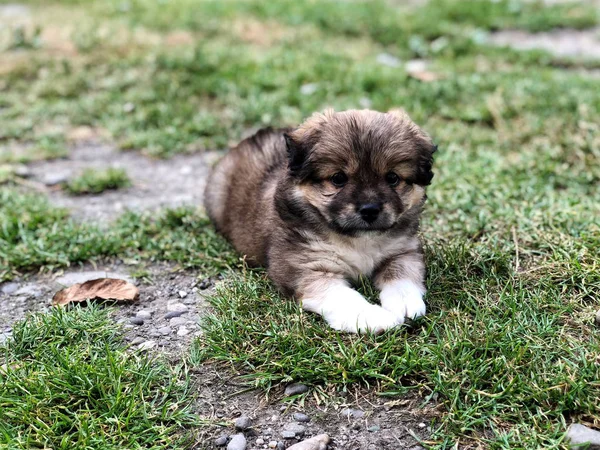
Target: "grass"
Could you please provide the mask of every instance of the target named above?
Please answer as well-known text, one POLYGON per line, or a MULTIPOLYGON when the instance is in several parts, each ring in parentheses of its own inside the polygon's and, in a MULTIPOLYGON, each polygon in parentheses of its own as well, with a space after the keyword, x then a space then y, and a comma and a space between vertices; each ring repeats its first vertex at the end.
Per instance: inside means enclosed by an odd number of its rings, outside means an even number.
POLYGON ((204 321, 204 335, 192 348, 192 363, 223 362, 264 390, 293 379, 330 390, 367 386, 392 399, 412 390, 440 407, 428 448, 479 447, 498 449, 566 448, 563 436, 569 422, 600 423, 599 334, 592 321, 600 299, 600 203, 599 89, 584 69, 600 67, 597 61, 564 60, 540 51, 520 52, 488 46, 483 38, 492 30, 517 28, 534 31, 563 27, 586 28, 599 23, 591 3, 569 3, 545 7, 541 2, 433 0, 421 8, 388 2, 261 2, 253 0, 222 2, 71 1, 50 3, 31 0, 33 25, 7 34, 0 64, 0 157, 6 185, 0 191, 0 281, 36 270, 49 271, 86 261, 114 257, 139 262, 170 261, 204 275, 228 274, 211 301, 215 312, 204 321), (214 231, 201 211, 189 208, 165 211, 155 216, 129 213, 104 227, 78 223, 40 197, 14 185, 14 163, 66 155, 70 130, 83 125, 105 130, 119 146, 159 157, 224 147, 252 129, 265 125, 291 125, 326 105, 341 109, 362 106, 383 110, 402 105, 440 145, 422 229, 428 266, 428 316, 409 326, 378 336, 349 336, 335 332, 276 293, 261 270, 240 270, 240 259, 214 231), (429 83, 416 80, 405 70, 404 61, 425 58, 437 79, 429 83), (401 61, 399 68, 378 64, 378 54, 387 52, 401 61), (70 22, 68 33, 56 33, 56 26, 70 22), (302 94, 306 84, 317 89, 302 94))
POLYGON ((146 448, 150 449, 181 448, 189 446, 192 438, 189 429, 201 423, 189 410, 192 397, 187 374, 183 368, 171 366, 162 360, 128 352, 113 321, 106 310, 91 305, 86 308, 75 308, 70 311, 54 307, 50 313, 33 315, 16 326, 12 337, 0 351, 0 448, 48 448, 59 449, 88 448, 101 449, 146 448))
POLYGON ((8 280, 25 271, 30 271, 40 267, 52 270, 103 257, 120 257, 132 262, 172 261, 182 267, 199 269, 203 275, 213 275, 238 266, 240 260, 209 225, 209 221, 200 211, 189 208, 167 210, 158 215, 127 213, 108 230, 94 225, 78 223, 68 217, 68 211, 52 207, 45 198, 38 195, 20 194, 8 188, 0 189, 0 281, 8 280))
POLYGON ((81 175, 67 182, 65 188, 69 193, 74 195, 95 194, 99 194, 108 190, 115 190, 125 188, 131 186, 131 182, 127 174, 125 169, 119 168, 110 168, 105 170, 86 169, 81 175))

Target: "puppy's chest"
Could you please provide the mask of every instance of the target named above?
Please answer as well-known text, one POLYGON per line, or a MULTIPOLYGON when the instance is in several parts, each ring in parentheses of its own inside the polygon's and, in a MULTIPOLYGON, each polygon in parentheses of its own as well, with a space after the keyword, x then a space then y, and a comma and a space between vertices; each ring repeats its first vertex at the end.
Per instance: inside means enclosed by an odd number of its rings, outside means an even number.
POLYGON ((369 276, 385 261, 392 256, 396 255, 406 249, 408 244, 406 238, 402 237, 391 238, 384 236, 362 236, 353 238, 339 238, 333 237, 327 241, 317 241, 312 244, 312 250, 316 252, 315 256, 320 259, 320 257, 329 264, 335 266, 336 271, 342 270, 348 277, 357 278, 362 275, 369 276))

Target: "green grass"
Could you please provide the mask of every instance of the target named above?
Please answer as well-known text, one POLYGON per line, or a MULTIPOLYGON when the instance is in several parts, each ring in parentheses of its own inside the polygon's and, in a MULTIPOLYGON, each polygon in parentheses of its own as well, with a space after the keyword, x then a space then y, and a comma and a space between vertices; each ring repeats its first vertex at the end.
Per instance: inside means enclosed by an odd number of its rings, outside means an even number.
POLYGON ((86 169, 81 175, 67 182, 65 188, 69 193, 74 195, 95 194, 99 194, 108 190, 115 190, 125 188, 131 186, 131 182, 125 169, 119 168, 111 168, 104 170, 86 169))
POLYGON ((183 268, 192 267, 199 270, 201 275, 213 275, 239 265, 239 259, 209 225, 208 219, 197 210, 186 208, 167 210, 158 215, 152 214, 141 215, 132 213, 125 214, 108 230, 94 225, 77 223, 69 217, 66 210, 52 208, 46 199, 38 195, 20 194, 8 188, 0 189, 0 281, 10 279, 20 273, 41 267, 51 270, 103 257, 120 257, 132 261, 171 261, 183 268))
POLYGON ((0 351, 0 448, 15 449, 48 448, 59 449, 106 449, 139 448, 154 449, 181 448, 189 446, 191 441, 190 429, 200 424, 199 419, 189 410, 193 396, 189 389, 189 379, 184 368, 171 366, 161 359, 154 359, 127 351, 116 326, 106 311, 91 305, 86 308, 73 308, 70 312, 58 307, 46 314, 40 313, 29 317, 14 328, 13 336, 0 351))
POLYGON ((541 2, 432 0, 426 7, 409 7, 402 2, 180 1, 37 2, 30 2, 36 28, 8 35, 0 66, 0 161, 9 163, 65 156, 70 129, 82 125, 106 129, 118 146, 161 157, 224 147, 249 130, 265 125, 294 125, 314 111, 331 105, 338 110, 366 105, 379 110, 402 106, 434 137, 439 146, 422 229, 427 258, 429 315, 414 324, 379 336, 350 336, 330 331, 321 320, 276 294, 262 271, 239 271, 240 260, 197 209, 175 209, 153 215, 129 213, 103 228, 75 222, 38 195, 13 186, 13 166, 3 166, 7 185, 0 190, 0 281, 36 270, 50 271, 78 263, 115 257, 144 264, 169 260, 200 275, 229 274, 213 299, 214 313, 204 321, 204 336, 193 346, 192 362, 222 361, 263 389, 296 379, 327 390, 367 386, 384 396, 401 397, 408 389, 441 406, 428 447, 441 449, 472 444, 494 449, 566 448, 562 438, 569 422, 600 423, 598 359, 600 340, 592 321, 600 298, 600 129, 597 118, 600 102, 597 80, 578 70, 600 66, 598 61, 565 60, 539 51, 524 52, 490 47, 481 40, 491 30, 517 28, 535 31, 563 27, 586 28, 599 23, 592 5, 586 2, 543 7, 541 2), (427 84, 411 77, 403 67, 382 66, 376 55, 386 52, 402 60, 426 58, 438 79, 427 84), (60 53, 65 44, 45 41, 43 32, 66 22, 73 24, 69 41, 77 51, 60 53), (302 85, 315 84, 313 94, 301 94, 302 85))

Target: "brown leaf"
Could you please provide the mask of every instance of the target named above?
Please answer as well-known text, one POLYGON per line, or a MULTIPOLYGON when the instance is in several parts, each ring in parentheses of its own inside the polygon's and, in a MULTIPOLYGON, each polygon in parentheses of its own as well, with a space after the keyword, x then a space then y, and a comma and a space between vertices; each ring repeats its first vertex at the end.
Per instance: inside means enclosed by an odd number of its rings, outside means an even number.
POLYGON ((99 278, 101 279, 90 280, 80 284, 76 284, 72 286, 59 291, 54 295, 52 305, 66 305, 73 302, 81 302, 87 300, 111 300, 129 302, 138 300, 139 292, 138 288, 124 280, 109 278, 99 278))
POLYGON ((425 71, 419 71, 409 72, 409 76, 424 82, 432 82, 437 80, 441 78, 440 77, 439 75, 433 72, 427 71, 423 70, 425 71))

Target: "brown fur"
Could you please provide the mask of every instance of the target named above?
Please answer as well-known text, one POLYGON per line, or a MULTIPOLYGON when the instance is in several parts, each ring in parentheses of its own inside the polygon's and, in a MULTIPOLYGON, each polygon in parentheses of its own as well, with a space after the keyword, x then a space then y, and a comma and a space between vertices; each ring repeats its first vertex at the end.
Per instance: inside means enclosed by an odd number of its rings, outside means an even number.
POLYGON ((327 280, 349 280, 364 275, 373 277, 378 288, 395 279, 409 279, 423 288, 424 268, 420 243, 417 236, 419 217, 425 198, 425 187, 431 180, 432 157, 435 147, 428 136, 402 111, 383 113, 366 110, 351 110, 337 113, 330 111, 314 115, 294 130, 264 129, 242 142, 222 159, 209 178, 206 191, 206 209, 217 228, 251 264, 267 266, 269 275, 278 287, 288 294, 302 299, 318 291, 327 280), (364 204, 377 204, 382 209, 373 223, 367 223, 358 210, 364 204), (343 187, 335 186, 331 177, 342 171, 348 179, 343 187), (392 171, 400 177, 399 183, 393 186, 386 177, 392 171))

